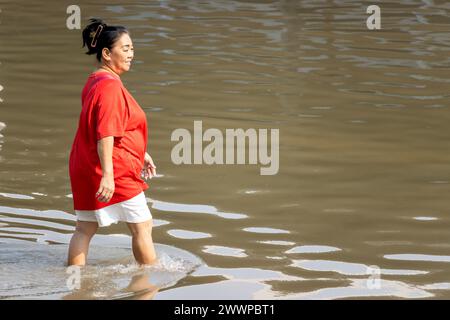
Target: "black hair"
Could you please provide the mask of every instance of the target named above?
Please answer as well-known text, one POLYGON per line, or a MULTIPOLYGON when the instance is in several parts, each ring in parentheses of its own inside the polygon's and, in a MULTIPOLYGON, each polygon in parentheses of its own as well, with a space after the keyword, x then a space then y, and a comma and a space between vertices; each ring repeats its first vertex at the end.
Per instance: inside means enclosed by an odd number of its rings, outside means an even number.
POLYGON ((96 54, 97 61, 101 62, 102 52, 102 48, 107 48, 111 50, 117 40, 125 33, 129 34, 129 31, 125 27, 121 26, 110 26, 105 23, 100 19, 95 18, 91 18, 89 24, 83 29, 82 33, 83 43, 83 47, 87 46, 88 52, 85 53, 89 55, 96 54))

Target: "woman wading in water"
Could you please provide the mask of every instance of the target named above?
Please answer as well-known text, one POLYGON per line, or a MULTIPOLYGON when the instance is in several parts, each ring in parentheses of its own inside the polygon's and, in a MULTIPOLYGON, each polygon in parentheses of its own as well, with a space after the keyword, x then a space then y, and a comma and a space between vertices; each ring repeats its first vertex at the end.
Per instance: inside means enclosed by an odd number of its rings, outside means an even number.
POLYGON ((82 32, 83 44, 88 50, 87 55, 95 54, 98 62, 98 69, 89 75, 82 92, 82 107, 77 130, 70 153, 69 168, 74 207, 77 216, 76 229, 71 239, 68 254, 68 265, 85 265, 90 241, 98 228, 122 221, 126 222, 132 234, 132 248, 135 259, 140 264, 152 264, 157 260, 152 238, 152 217, 143 192, 149 187, 141 177, 141 173, 146 180, 156 175, 156 168, 150 155, 146 152, 147 144, 147 122, 145 113, 123 85, 120 76, 129 70, 134 53, 133 44, 127 29, 121 26, 109 26, 97 19, 91 19, 89 24, 82 32))

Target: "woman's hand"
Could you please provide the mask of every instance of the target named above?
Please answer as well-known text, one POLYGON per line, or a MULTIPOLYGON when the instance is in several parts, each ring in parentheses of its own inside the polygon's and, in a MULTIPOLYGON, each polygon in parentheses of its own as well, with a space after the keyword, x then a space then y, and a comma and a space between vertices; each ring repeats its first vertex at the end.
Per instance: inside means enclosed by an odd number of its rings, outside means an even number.
POLYGON ((153 161, 151 156, 146 152, 145 154, 144 163, 144 168, 142 169, 144 174, 144 178, 146 181, 149 177, 150 179, 155 176, 156 176, 156 167, 153 161))
POLYGON ((100 202, 109 202, 113 195, 115 190, 114 175, 112 174, 104 174, 100 182, 100 186, 96 194, 96 196, 100 202))

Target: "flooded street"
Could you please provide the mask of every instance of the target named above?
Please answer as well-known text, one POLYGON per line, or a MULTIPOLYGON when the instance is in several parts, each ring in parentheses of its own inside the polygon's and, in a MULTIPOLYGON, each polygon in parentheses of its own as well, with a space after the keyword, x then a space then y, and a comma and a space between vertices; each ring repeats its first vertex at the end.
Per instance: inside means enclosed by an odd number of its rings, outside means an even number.
POLYGON ((84 54, 80 30, 69 30, 66 25, 68 3, 57 1, 5 1, 0 6, 0 298, 101 299, 255 299, 450 298, 450 74, 450 2, 427 0, 380 1, 382 30, 368 30, 366 9, 370 2, 340 1, 162 1, 130 2, 118 1, 80 3, 83 29, 89 17, 100 17, 109 24, 126 26, 131 32, 136 54, 131 69, 121 80, 146 113, 149 127, 148 148, 160 175, 150 180, 145 194, 154 219, 153 237, 161 262, 152 269, 140 270, 133 263, 129 231, 124 223, 98 229, 83 277, 81 291, 74 293, 67 287, 66 252, 75 223, 68 167, 69 156, 81 108, 81 91, 89 74, 95 70, 94 57, 84 54), (174 164, 170 156, 176 143, 171 140, 172 131, 181 128, 194 132, 194 121, 202 121, 203 129, 279 129, 279 171, 273 175, 260 175, 261 164, 174 164))

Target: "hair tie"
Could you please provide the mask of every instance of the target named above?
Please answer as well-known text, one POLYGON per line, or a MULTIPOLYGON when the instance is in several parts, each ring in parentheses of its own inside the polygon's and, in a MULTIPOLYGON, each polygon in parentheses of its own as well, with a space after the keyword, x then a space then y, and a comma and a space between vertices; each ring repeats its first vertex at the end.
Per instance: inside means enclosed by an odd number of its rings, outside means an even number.
MULTIPOLYGON (((94 34, 93 38, 91 42, 91 47, 94 48, 96 47, 97 41, 100 34, 104 27, 101 23, 97 28, 97 29, 94 34)), ((92 36, 92 33, 91 34, 92 36)))

